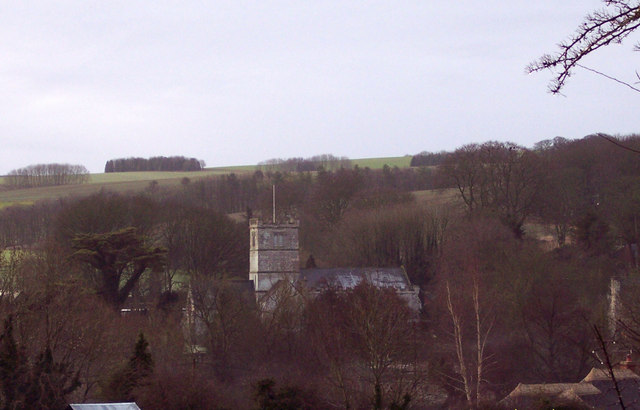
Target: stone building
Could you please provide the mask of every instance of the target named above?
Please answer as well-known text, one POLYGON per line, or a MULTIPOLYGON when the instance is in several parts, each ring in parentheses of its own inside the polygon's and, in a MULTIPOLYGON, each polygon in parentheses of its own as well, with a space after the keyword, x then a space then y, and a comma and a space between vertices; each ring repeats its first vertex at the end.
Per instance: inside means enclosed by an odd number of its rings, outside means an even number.
POLYGON ((250 219, 250 260, 249 279, 253 282, 256 295, 261 296, 281 280, 287 280, 291 282, 296 282, 300 276, 299 249, 299 241, 298 236, 299 224, 296 220, 284 223, 264 223, 256 219, 250 219))
POLYGON ((263 305, 273 302, 272 292, 285 284, 311 295, 317 294, 327 289, 349 290, 364 282, 380 288, 392 288, 405 301, 411 309, 418 311, 422 308, 418 295, 420 287, 412 285, 406 273, 402 267, 383 268, 377 267, 353 268, 322 268, 300 269, 298 232, 300 224, 296 221, 289 221, 282 223, 265 223, 255 219, 250 219, 250 265, 249 278, 253 283, 257 301, 263 305))

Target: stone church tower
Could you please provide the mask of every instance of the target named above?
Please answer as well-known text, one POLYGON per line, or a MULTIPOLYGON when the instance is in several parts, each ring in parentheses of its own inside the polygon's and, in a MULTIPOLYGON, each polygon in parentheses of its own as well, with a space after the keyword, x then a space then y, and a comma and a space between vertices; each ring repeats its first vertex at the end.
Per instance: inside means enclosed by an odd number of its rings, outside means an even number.
POLYGON ((299 244, 298 237, 299 225, 297 221, 281 223, 265 223, 256 219, 250 219, 250 261, 249 278, 253 283, 257 296, 266 292, 280 280, 296 281, 300 277, 299 256, 299 244))

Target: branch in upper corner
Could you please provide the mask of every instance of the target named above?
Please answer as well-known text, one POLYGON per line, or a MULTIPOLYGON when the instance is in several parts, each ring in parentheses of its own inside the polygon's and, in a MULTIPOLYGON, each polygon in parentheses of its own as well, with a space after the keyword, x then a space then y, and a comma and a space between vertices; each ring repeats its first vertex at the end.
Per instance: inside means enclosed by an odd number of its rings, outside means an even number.
MULTIPOLYGON (((572 73, 573 69, 580 66, 580 61, 586 56, 600 48, 613 43, 621 43, 627 36, 640 27, 640 0, 604 0, 605 8, 601 10, 597 10, 587 15, 583 22, 569 39, 559 44, 560 49, 555 55, 547 54, 527 66, 526 71, 531 73, 548 69, 556 72, 554 78, 549 85, 549 91, 554 94, 559 93, 572 73)), ((636 45, 634 49, 639 50, 640 45, 636 45)))

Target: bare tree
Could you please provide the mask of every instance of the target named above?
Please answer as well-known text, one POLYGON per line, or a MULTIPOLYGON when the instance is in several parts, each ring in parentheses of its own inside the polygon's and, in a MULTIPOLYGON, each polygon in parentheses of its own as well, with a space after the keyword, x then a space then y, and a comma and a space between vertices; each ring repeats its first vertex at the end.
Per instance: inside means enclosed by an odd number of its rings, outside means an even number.
POLYGON ((19 290, 19 296, 10 302, 4 303, 2 314, 13 314, 16 339, 31 357, 48 348, 54 361, 67 363, 78 375, 82 387, 73 393, 74 400, 85 401, 94 394, 98 383, 119 359, 119 342, 126 332, 118 321, 118 317, 95 295, 88 292, 83 282, 78 280, 76 271, 71 262, 55 243, 46 243, 39 249, 19 252, 21 256, 13 261, 12 269, 18 276, 15 289, 19 290))
POLYGON ((179 270, 190 275, 199 276, 216 276, 220 278, 225 274, 237 275, 248 270, 246 255, 248 251, 246 227, 229 219, 226 215, 212 210, 178 203, 167 203, 163 226, 160 238, 166 247, 170 258, 167 268, 167 275, 173 274, 179 270))
POLYGON ((202 335, 192 334, 195 338, 192 342, 198 342, 197 337, 204 336, 204 340, 218 377, 223 380, 229 379, 235 369, 233 369, 232 350, 239 347, 241 338, 246 327, 253 323, 253 310, 250 302, 253 296, 237 283, 227 278, 217 278, 213 276, 196 275, 191 279, 189 291, 189 321, 193 331, 199 332, 198 327, 202 327, 204 331, 202 335))
POLYGON ((377 409, 409 402, 414 399, 413 395, 425 374, 417 359, 418 339, 414 317, 406 304, 390 289, 383 290, 364 283, 349 291, 329 290, 310 303, 308 330, 314 353, 330 387, 336 391, 342 402, 339 407, 351 408, 369 405, 377 409), (362 402, 362 396, 367 403, 362 402))
POLYGON ((486 295, 481 289, 481 276, 476 272, 465 276, 470 283, 465 287, 466 291, 461 292, 461 283, 456 284, 457 291, 452 291, 451 281, 446 280, 445 285, 447 310, 450 316, 452 329, 452 337, 457 363, 455 372, 459 378, 449 376, 453 386, 460 390, 465 396, 468 405, 476 406, 482 402, 484 386, 486 379, 486 368, 491 358, 487 353, 487 342, 495 321, 495 315, 490 303, 491 297, 486 295), (464 305, 469 302, 464 300, 470 296, 471 314, 464 312, 464 305))
POLYGON ((527 355, 531 374, 544 381, 559 380, 571 380, 579 377, 587 370, 590 363, 590 352, 592 339, 588 323, 588 310, 584 307, 578 295, 578 287, 567 266, 556 268, 548 266, 552 261, 530 259, 528 272, 519 272, 511 275, 518 277, 522 287, 513 307, 514 312, 520 317, 519 332, 522 338, 522 352, 527 355))
POLYGON ((344 319, 341 296, 337 291, 330 289, 320 295, 315 299, 311 300, 307 308, 306 334, 310 343, 310 347, 319 367, 323 370, 328 385, 327 392, 336 394, 336 407, 342 407, 346 409, 353 408, 356 402, 357 383, 352 370, 352 356, 347 342, 348 334, 344 332, 344 319))
POLYGON ((534 152, 512 143, 504 143, 492 141, 479 145, 467 145, 457 150, 451 155, 447 157, 439 172, 444 180, 457 188, 469 214, 489 211, 497 214, 501 221, 519 238, 523 235, 523 224, 532 211, 544 180, 544 175, 540 160, 534 152))
POLYGON ((337 266, 403 266, 414 284, 425 285, 431 278, 443 245, 449 219, 447 211, 440 209, 426 209, 412 204, 405 206, 386 207, 372 210, 355 210, 349 213, 332 232, 329 243, 330 247, 329 254, 321 256, 337 266))
POLYGON ((83 165, 58 164, 54 163, 52 164, 38 164, 10 171, 5 180, 6 185, 13 188, 26 188, 44 186, 50 186, 72 184, 80 184, 88 182, 89 178, 89 172, 83 165))
POLYGON ((316 216, 318 220, 329 225, 333 225, 339 222, 349 208, 356 193, 361 189, 362 177, 357 170, 349 170, 342 168, 334 172, 328 171, 322 171, 318 173, 317 179, 311 194, 311 201, 308 207, 316 216))

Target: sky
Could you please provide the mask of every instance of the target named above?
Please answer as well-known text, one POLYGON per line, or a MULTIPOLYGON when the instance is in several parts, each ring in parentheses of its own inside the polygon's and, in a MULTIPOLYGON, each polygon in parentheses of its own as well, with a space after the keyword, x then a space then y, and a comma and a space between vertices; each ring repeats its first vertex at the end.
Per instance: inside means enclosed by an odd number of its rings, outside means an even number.
MULTIPOLYGON (((48 1, 3 0, 0 4, 0 174, 33 164, 54 162, 85 165, 91 172, 102 172, 107 159, 181 155, 204 160, 208 167, 253 164, 272 158, 307 157, 325 153, 352 158, 398 156, 428 151, 453 150, 465 144, 493 140, 514 142, 526 146, 558 136, 573 139, 597 132, 624 135, 640 132, 639 93, 585 70, 575 72, 561 96, 548 94, 547 86, 552 77, 548 72, 526 75, 525 66, 543 54, 556 51, 556 44, 569 36, 587 13, 603 6, 601 0, 459 0, 447 2, 429 0, 365 1, 338 0, 256 1, 72 0, 48 1)), ((636 32, 624 44, 611 46, 588 57, 582 64, 630 82, 636 81, 640 52, 632 52, 638 36, 636 32)))

